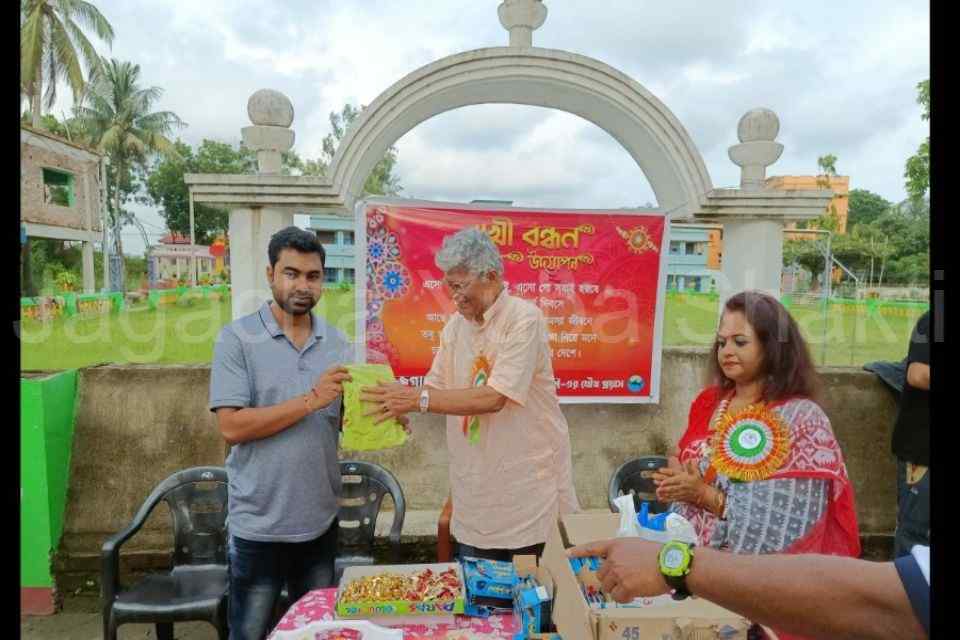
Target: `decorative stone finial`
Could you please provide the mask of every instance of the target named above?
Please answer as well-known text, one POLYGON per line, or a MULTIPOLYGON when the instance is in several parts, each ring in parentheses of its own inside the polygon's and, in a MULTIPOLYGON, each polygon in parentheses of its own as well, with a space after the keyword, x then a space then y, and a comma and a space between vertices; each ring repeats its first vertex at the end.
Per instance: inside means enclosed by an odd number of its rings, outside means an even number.
POLYGON ((532 47, 532 32, 544 24, 547 14, 547 9, 541 0, 503 0, 498 9, 498 15, 502 26, 509 31, 509 47, 532 47))
POLYGON ((766 168, 774 163, 783 152, 783 145, 775 141, 780 126, 778 117, 771 109, 757 108, 749 111, 741 117, 736 130, 741 143, 730 147, 728 153, 732 162, 741 167, 741 190, 758 190, 763 188, 766 175, 766 168))
POLYGON ((252 94, 248 101, 247 110, 253 126, 244 127, 241 132, 244 144, 257 152, 259 174, 279 174, 281 170, 281 159, 282 153, 292 148, 295 137, 294 131, 289 129, 295 115, 292 104, 288 97, 277 91, 269 89, 261 89, 252 94))
POLYGON ((260 89, 250 96, 247 107, 248 115, 253 125, 274 126, 287 128, 291 126, 294 116, 293 106, 288 97, 277 91, 270 89, 260 89))
POLYGON ((764 108, 757 108, 749 111, 741 117, 737 128, 738 137, 741 143, 760 141, 774 141, 779 132, 780 123, 778 117, 772 110, 764 108))

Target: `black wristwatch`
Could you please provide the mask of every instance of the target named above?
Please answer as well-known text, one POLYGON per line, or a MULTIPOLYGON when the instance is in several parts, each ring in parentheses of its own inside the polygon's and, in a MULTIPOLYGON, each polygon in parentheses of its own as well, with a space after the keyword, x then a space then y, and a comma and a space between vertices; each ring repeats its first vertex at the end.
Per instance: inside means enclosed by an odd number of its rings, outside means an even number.
POLYGON ((659 553, 658 559, 659 569, 666 582, 674 591, 672 597, 676 600, 682 600, 692 595, 686 584, 686 577, 689 573, 692 566, 694 554, 693 549, 694 545, 677 541, 671 541, 664 544, 659 553))

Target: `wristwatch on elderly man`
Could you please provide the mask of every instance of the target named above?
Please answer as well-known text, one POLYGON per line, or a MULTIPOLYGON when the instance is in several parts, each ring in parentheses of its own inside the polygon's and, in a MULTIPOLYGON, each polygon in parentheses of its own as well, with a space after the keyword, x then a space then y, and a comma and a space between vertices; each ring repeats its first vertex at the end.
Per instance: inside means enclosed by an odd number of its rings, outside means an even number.
POLYGON ((659 569, 667 585, 674 590, 672 597, 676 600, 682 600, 692 595, 686 585, 686 577, 690 572, 693 560, 693 549, 694 545, 677 541, 671 541, 664 544, 659 552, 658 561, 659 569))
POLYGON ((429 406, 429 389, 426 387, 421 387, 419 398, 418 408, 420 413, 427 413, 429 406))

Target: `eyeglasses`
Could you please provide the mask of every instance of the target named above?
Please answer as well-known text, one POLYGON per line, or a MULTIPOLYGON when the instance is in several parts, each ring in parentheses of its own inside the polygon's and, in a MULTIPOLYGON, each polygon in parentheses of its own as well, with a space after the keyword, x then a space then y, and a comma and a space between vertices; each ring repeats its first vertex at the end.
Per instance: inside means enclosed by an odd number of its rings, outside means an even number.
POLYGON ((464 282, 459 282, 453 283, 446 279, 444 279, 444 285, 455 295, 460 294, 472 285, 477 279, 477 277, 474 277, 464 282))

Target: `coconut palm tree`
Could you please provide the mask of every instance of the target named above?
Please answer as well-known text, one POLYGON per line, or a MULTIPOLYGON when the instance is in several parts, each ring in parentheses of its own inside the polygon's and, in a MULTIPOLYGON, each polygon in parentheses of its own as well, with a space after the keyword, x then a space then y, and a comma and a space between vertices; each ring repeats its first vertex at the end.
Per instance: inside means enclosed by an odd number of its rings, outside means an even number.
POLYGON ((131 177, 133 168, 145 169, 147 162, 158 154, 177 157, 174 144, 168 137, 176 130, 187 125, 172 111, 151 111, 164 92, 158 87, 140 87, 140 65, 123 61, 102 59, 102 70, 90 85, 84 103, 76 108, 77 118, 89 143, 108 156, 110 171, 108 186, 112 187, 113 194, 111 221, 114 229, 116 254, 122 256, 122 246, 119 231, 125 223, 135 223, 131 215, 125 214, 122 209, 124 187, 131 191, 131 177))
POLYGON ((21 0, 21 95, 29 99, 33 127, 39 127, 41 123, 41 96, 47 109, 52 107, 56 99, 58 81, 66 80, 72 90, 75 103, 81 102, 85 84, 82 66, 92 75, 101 63, 101 58, 80 26, 91 28, 98 38, 110 45, 114 36, 112 26, 92 3, 81 0, 21 0))

